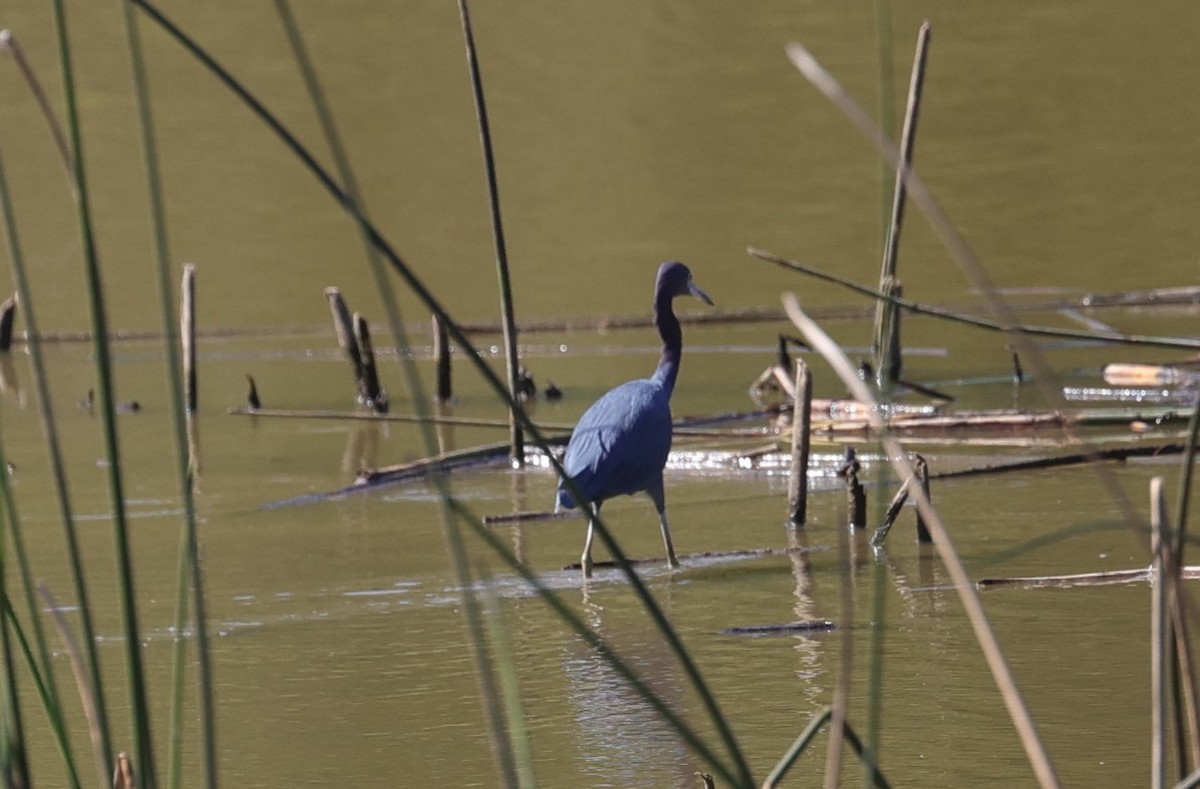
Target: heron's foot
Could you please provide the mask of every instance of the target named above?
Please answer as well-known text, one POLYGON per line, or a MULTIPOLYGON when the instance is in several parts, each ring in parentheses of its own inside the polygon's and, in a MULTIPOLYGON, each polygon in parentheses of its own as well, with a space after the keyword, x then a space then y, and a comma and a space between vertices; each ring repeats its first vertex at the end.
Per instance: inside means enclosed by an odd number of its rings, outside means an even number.
POLYGON ((681 569, 681 564, 675 556, 672 554, 667 557, 667 562, 668 568, 672 571, 681 569))
POLYGON ((584 578, 589 580, 592 576, 593 563, 590 556, 585 554, 581 558, 581 566, 584 578))

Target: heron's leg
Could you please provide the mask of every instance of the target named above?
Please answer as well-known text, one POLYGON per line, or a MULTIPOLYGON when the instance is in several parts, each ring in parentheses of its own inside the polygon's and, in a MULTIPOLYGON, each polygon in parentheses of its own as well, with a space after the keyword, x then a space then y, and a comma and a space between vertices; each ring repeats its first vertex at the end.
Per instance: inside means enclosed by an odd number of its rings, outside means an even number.
MULTIPOLYGON (((594 520, 589 520, 585 543, 581 559, 581 565, 583 572, 585 578, 590 578, 592 574, 593 561, 592 563, 591 553, 594 536, 594 520)), ((593 506, 596 515, 598 516, 600 508, 598 503, 593 506)))
POLYGON ((647 491, 653 502, 659 517, 661 530, 667 557, 668 566, 673 569, 681 566, 675 554, 665 511, 665 499, 661 479, 657 484, 650 487, 647 491))

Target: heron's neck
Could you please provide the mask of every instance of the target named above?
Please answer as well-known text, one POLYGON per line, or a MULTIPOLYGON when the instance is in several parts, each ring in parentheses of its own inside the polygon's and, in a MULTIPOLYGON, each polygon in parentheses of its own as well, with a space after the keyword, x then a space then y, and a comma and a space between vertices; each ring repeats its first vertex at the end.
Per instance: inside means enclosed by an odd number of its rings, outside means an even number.
POLYGON ((680 324, 672 309, 672 300, 670 296, 660 296, 656 301, 654 313, 655 324, 663 341, 663 347, 659 362, 654 374, 654 379, 660 381, 669 396, 673 391, 680 364, 682 349, 682 333, 680 324))

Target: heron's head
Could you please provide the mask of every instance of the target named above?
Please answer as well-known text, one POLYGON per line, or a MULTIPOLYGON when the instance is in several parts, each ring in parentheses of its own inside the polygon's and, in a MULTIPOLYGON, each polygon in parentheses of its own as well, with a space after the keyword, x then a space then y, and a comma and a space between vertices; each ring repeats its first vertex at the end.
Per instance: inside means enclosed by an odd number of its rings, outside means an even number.
POLYGON ((658 296, 665 295, 671 298, 686 295, 691 295, 711 306, 714 302, 694 282, 690 269, 684 264, 678 261, 668 261, 661 265, 658 272, 656 284, 656 302, 658 296))

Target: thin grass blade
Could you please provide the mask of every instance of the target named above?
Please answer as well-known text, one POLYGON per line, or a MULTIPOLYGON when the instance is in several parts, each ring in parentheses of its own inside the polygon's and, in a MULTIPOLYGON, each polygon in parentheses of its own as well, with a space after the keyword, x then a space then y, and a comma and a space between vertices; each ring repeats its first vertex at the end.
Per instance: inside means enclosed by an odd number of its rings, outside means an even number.
POLYGON ((125 510, 124 486, 116 426, 111 357, 108 340, 108 323, 93 229, 84 160, 66 11, 63 0, 54 0, 55 23, 66 108, 68 136, 72 152, 72 170, 76 187, 75 193, 94 348, 99 400, 109 484, 122 618, 126 649, 126 665, 131 698, 131 719, 139 772, 144 789, 155 789, 157 782, 155 776, 153 747, 134 589, 133 564, 125 510))

